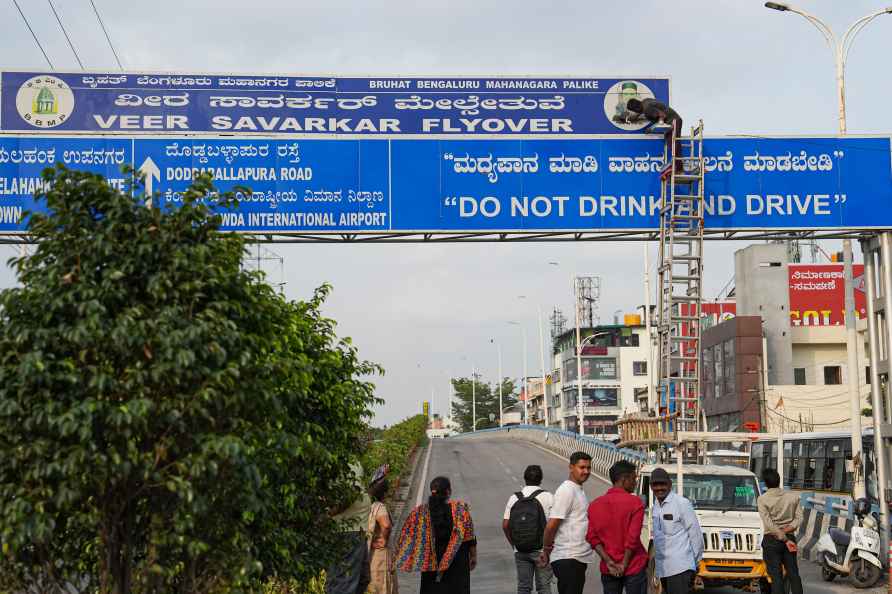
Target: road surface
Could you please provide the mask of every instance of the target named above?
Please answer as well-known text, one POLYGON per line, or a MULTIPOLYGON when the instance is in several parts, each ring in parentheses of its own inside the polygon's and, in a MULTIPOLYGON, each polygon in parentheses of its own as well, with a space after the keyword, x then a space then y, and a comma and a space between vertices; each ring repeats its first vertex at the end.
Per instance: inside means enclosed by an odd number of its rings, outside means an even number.
MULTIPOLYGON (((539 464, 544 472, 543 488, 553 491, 567 476, 567 463, 553 454, 534 445, 518 441, 499 439, 436 439, 431 442, 432 447, 426 482, 439 475, 447 476, 452 483, 453 497, 470 503, 478 540, 478 565, 471 578, 473 594, 510 594, 516 591, 516 573, 512 551, 500 530, 506 500, 523 486, 523 471, 528 464, 539 464)), ((853 594, 860 592, 879 594, 886 590, 882 585, 870 590, 855 590, 845 580, 827 584, 821 580, 818 565, 805 561, 800 561, 804 590, 808 594, 853 594)), ((399 573, 400 594, 416 594, 419 590, 419 575, 399 573)), ((596 564, 588 569, 585 594, 601 594, 600 574, 596 564)), ((585 485, 586 494, 591 499, 604 493, 609 485, 593 475, 585 485)), ((703 594, 740 594, 738 590, 725 588, 708 590, 703 594)))

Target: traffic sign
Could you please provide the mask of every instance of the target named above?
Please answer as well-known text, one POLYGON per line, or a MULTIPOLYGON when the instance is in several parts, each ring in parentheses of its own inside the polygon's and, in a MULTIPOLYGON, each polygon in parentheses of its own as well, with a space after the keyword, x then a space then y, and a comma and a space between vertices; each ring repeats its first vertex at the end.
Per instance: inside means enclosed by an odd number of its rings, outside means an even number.
POLYGON ((22 132, 87 132, 107 134, 182 134, 189 133, 244 134, 400 136, 409 135, 494 135, 517 136, 617 134, 638 134, 647 122, 625 108, 630 98, 654 98, 669 103, 669 79, 664 77, 519 78, 493 77, 378 77, 353 78, 314 76, 228 75, 153 73, 53 73, 3 71, 0 76, 0 130, 22 132))
MULTIPOLYGON (((266 233, 424 232, 611 231, 657 230, 660 191, 658 178, 662 163, 662 140, 647 138, 532 139, 377 139, 137 137, 107 136, 95 138, 0 134, 0 233, 25 230, 19 220, 23 210, 43 210, 31 197, 41 188, 40 171, 57 163, 101 173, 116 187, 124 187, 121 165, 131 165, 146 174, 146 183, 164 204, 176 206, 197 173, 211 172, 219 189, 251 188, 238 194, 239 207, 223 213, 225 230, 266 233)), ((892 176, 889 137, 827 137, 819 138, 713 138, 704 142, 706 177, 706 228, 727 230, 867 229, 892 227, 892 176)))

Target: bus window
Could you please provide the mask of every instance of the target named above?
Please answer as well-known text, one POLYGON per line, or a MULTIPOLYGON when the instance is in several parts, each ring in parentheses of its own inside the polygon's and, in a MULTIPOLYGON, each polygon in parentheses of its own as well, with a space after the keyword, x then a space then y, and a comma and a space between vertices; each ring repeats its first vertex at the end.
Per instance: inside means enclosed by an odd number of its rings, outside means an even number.
POLYGON ((752 445, 751 451, 750 470, 760 478, 762 470, 764 467, 764 463, 762 459, 763 455, 763 450, 764 448, 762 443, 756 443, 752 445))

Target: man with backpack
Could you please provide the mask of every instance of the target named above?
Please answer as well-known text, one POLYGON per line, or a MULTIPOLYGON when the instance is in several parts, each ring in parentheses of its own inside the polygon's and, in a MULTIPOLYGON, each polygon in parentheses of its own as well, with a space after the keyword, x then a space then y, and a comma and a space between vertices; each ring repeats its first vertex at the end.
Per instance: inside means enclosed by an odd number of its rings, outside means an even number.
POLYGON ((534 576, 538 594, 551 594, 552 570, 548 563, 541 567, 538 563, 543 547, 544 530, 553 504, 553 494, 540 488, 543 476, 541 466, 531 465, 525 469, 524 476, 525 486, 522 490, 512 494, 507 503, 502 523, 503 531, 509 543, 514 547, 518 583, 517 594, 531 594, 534 576))

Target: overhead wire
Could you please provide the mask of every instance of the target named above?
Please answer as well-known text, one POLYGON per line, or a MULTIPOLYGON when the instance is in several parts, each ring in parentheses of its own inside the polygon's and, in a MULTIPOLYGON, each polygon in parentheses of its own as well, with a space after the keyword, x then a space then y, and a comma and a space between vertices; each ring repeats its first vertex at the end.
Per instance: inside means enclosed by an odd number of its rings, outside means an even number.
POLYGON ((81 70, 85 69, 83 64, 66 30, 54 5, 53 4, 52 0, 47 0, 48 3, 67 41, 69 46, 75 57, 79 65, 81 70))
POLYGON ((32 36, 35 42, 42 53, 50 69, 54 69, 53 63, 52 63, 30 24, 27 18, 16 0, 12 0, 13 4, 14 4, 26 25, 32 36))
POLYGON ((94 2, 94 0, 90 0, 90 3, 93 9, 97 19, 101 27, 109 46, 114 56, 118 66, 121 71, 125 70, 123 69, 122 63, 110 38, 110 37, 98 10, 94 2))

